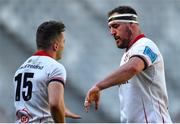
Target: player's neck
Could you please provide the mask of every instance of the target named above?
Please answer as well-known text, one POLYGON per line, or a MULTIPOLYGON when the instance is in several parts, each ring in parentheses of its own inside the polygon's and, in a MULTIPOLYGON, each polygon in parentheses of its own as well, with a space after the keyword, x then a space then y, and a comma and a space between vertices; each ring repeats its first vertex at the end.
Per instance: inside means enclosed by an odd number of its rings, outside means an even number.
POLYGON ((51 50, 46 50, 45 52, 50 55, 53 59, 56 59, 56 52, 55 52, 51 50))
POLYGON ((46 50, 38 49, 37 53, 35 54, 42 54, 50 57, 54 59, 56 59, 56 52, 55 52, 51 50, 46 50))
POLYGON ((141 29, 140 31, 139 27, 136 27, 134 30, 133 34, 132 35, 132 39, 130 40, 133 40, 137 37, 142 34, 141 29))
POLYGON ((137 41, 142 38, 146 36, 140 31, 139 32, 135 34, 132 38, 132 39, 129 43, 127 48, 126 51, 137 41))

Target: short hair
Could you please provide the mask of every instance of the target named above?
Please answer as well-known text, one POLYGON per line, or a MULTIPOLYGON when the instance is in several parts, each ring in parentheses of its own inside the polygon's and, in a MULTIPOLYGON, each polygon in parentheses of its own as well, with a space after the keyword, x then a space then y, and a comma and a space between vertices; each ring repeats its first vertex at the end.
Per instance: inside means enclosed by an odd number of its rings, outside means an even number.
POLYGON ((65 26, 62 22, 52 21, 45 21, 47 22, 43 22, 38 28, 36 34, 36 39, 37 49, 41 49, 46 50, 51 46, 53 40, 63 32, 65 31, 65 26))
POLYGON ((131 8, 133 7, 127 6, 119 6, 115 8, 108 12, 108 16, 109 18, 112 14, 116 13, 123 14, 133 14, 137 15, 137 11, 136 13, 135 9, 131 8))

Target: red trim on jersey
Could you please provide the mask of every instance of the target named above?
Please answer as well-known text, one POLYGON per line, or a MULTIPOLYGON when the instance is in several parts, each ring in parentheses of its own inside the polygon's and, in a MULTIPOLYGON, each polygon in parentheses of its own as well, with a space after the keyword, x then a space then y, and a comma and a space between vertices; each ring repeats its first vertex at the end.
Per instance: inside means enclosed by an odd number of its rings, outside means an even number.
POLYGON ((33 54, 35 56, 48 56, 52 58, 52 56, 51 56, 46 52, 42 50, 40 50, 33 54))
POLYGON ((143 34, 141 34, 139 35, 133 40, 129 42, 128 46, 126 51, 137 41, 142 38, 146 36, 143 34))

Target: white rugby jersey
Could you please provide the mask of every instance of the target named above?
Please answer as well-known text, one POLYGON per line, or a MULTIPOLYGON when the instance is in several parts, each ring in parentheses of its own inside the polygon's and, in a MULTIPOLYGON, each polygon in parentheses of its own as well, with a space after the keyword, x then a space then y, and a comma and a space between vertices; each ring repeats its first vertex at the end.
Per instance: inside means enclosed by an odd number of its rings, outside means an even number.
POLYGON ((170 123, 171 119, 168 110, 168 99, 166 87, 164 68, 164 64, 163 59, 159 50, 155 44, 154 42, 147 38, 145 38, 143 34, 142 34, 137 37, 132 45, 124 54, 121 61, 120 65, 122 65, 126 63, 131 57, 136 56, 140 57, 145 63, 145 67, 146 66, 144 70, 138 74, 134 76, 124 84, 120 85, 119 88, 120 110, 120 119, 122 123, 157 123, 155 122, 161 123, 165 122, 166 123, 170 123))
POLYGON ((39 123, 50 122, 54 122, 51 116, 50 110, 48 102, 48 84, 52 81, 58 81, 64 85, 64 84, 66 80, 66 71, 63 65, 59 63, 55 60, 42 51, 38 51, 38 52, 26 60, 19 68, 16 72, 13 80, 15 91, 14 89, 15 95, 15 99, 16 118, 16 122, 21 123, 39 123))

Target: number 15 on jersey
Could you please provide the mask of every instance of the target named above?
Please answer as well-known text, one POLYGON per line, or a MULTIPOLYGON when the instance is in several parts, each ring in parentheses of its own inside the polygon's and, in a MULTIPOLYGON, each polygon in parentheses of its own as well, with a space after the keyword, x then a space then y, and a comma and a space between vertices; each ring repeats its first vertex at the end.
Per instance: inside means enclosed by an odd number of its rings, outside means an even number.
POLYGON ((15 78, 15 82, 17 82, 15 94, 15 101, 20 101, 20 98, 23 98, 26 102, 27 101, 31 99, 32 95, 32 90, 33 86, 32 79, 34 75, 34 73, 30 73, 26 72, 27 73, 19 73, 15 78), (22 94, 22 97, 21 96, 22 94))

